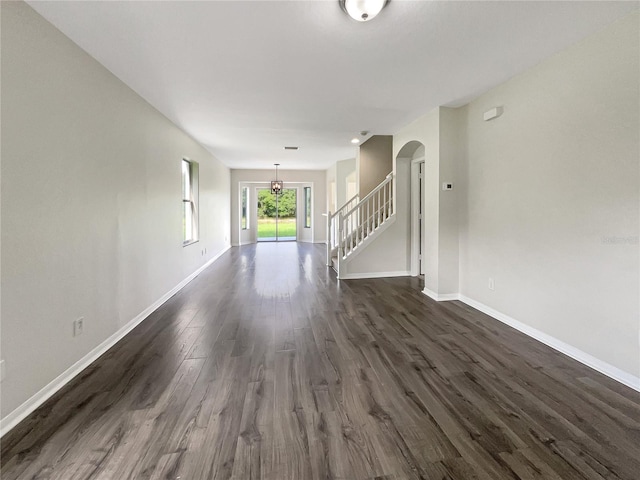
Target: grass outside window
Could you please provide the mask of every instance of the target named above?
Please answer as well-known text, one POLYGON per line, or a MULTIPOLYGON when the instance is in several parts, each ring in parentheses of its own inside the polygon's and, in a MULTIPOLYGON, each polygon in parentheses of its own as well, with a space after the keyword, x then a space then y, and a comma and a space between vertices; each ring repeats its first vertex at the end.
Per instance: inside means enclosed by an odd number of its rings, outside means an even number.
MULTIPOLYGON (((276 237, 276 220, 273 218, 263 218, 258 220, 258 238, 269 238, 276 237)), ((278 218, 278 237, 296 237, 296 218, 278 218)))

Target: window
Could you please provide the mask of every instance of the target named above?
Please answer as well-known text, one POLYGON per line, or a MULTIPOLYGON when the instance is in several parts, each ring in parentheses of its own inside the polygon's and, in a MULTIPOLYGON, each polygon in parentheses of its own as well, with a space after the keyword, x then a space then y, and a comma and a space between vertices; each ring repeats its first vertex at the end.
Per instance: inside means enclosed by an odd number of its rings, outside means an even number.
POLYGON ((311 187, 304 187, 305 222, 304 227, 307 228, 311 228, 311 187))
POLYGON ((249 227, 248 215, 249 195, 249 187, 243 187, 242 190, 241 205, 242 203, 241 229, 246 231, 249 227))
POLYGON ((183 214, 183 245, 188 245, 198 241, 198 163, 183 158, 182 163, 182 192, 183 214))

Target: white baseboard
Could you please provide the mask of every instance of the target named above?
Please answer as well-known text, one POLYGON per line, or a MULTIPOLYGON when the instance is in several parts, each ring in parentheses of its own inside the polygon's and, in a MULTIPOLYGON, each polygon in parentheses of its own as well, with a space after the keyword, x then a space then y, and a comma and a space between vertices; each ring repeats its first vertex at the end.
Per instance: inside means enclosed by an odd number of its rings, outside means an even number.
POLYGON ((425 287, 421 292, 434 300, 439 301, 445 301, 458 300, 459 298, 459 293, 447 294, 439 294, 425 287))
MULTIPOLYGON (((295 240, 298 242, 303 243, 323 244, 327 245, 325 240, 316 240, 312 241, 308 240, 295 240)), ((234 243, 230 245, 233 247, 237 247, 249 245, 253 245, 257 244, 257 242, 253 242, 249 241, 250 242, 238 243, 234 243)))
POLYGON ((338 278, 341 280, 358 279, 366 279, 379 278, 392 277, 411 276, 410 271, 396 271, 394 272, 380 272, 358 273, 354 273, 342 275, 338 278))
POLYGON ((460 300, 462 302, 525 334, 591 368, 623 384, 636 391, 640 392, 640 378, 620 369, 585 352, 554 337, 517 320, 482 303, 461 294, 451 294, 439 295, 432 291, 425 288, 423 293, 435 300, 440 301, 460 300))
POLYGON ((79 360, 13 411, 0 420, 0 438, 17 425, 92 363, 102 355, 162 305, 226 252, 231 247, 229 245, 182 281, 176 286, 126 324, 79 360))
POLYGON ((635 390, 640 392, 640 378, 622 370, 556 338, 519 321, 490 307, 463 295, 459 295, 459 300, 472 307, 502 322, 560 352, 605 375, 635 390))

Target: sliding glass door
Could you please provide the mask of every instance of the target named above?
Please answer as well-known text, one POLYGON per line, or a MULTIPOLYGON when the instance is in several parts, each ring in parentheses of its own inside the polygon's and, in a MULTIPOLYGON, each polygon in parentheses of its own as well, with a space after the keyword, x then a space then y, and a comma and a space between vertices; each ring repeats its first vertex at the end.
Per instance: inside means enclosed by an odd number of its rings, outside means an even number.
POLYGON ((284 189, 281 194, 275 195, 269 188, 257 189, 257 241, 296 241, 297 237, 297 189, 284 189))

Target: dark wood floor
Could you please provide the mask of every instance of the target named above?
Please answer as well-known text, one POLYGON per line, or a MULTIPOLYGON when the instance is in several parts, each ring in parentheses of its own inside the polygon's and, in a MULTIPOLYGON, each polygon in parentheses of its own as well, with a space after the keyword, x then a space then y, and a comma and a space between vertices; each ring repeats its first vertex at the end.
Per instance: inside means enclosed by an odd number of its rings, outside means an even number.
POLYGON ((640 395, 458 302, 437 303, 422 295, 419 278, 402 278, 338 282, 323 264, 323 246, 288 243, 233 248, 46 404, 2 439, 2 479, 267 479, 271 480, 344 479, 629 479, 640 479, 640 395))

